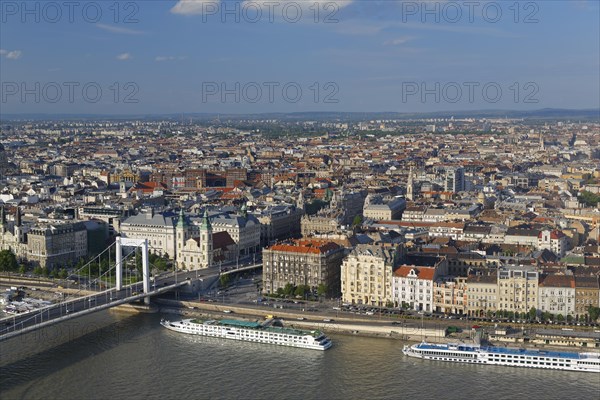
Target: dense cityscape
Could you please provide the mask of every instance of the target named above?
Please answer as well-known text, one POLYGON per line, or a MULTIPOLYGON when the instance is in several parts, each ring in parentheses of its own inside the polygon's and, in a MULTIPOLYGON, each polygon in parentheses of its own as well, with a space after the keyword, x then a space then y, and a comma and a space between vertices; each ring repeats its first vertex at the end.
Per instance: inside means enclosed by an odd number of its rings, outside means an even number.
POLYGON ((2 178, 2 234, 0 238, 5 270, 42 273, 58 277, 91 260, 117 237, 148 238, 151 252, 173 262, 178 270, 202 270, 215 265, 252 258, 263 262, 263 294, 281 294, 288 284, 299 290, 341 299, 343 303, 482 317, 494 316, 591 323, 597 321, 599 309, 600 169, 600 126, 597 121, 528 121, 521 119, 442 118, 429 120, 376 120, 337 122, 271 120, 187 121, 29 121, 4 123, 0 171, 2 178), (296 130, 294 135, 276 133, 296 130))
POLYGON ((299 0, 23 1, 1 0, 0 5, 0 400, 211 399, 361 400, 366 399, 593 399, 600 393, 600 3, 596 1, 299 0))

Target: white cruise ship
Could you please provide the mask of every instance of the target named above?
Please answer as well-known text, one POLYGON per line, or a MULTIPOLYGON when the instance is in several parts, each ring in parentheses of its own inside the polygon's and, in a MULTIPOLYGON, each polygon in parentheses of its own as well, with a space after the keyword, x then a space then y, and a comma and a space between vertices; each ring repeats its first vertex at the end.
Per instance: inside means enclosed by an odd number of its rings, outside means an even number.
POLYGON ((274 326, 274 322, 279 320, 268 319, 263 323, 243 321, 230 319, 214 320, 184 319, 184 320, 173 322, 165 320, 161 320, 161 325, 171 330, 184 333, 262 343, 319 350, 326 350, 332 346, 331 340, 321 332, 317 330, 310 331, 274 326))
POLYGON ((410 346, 405 345, 402 352, 407 356, 430 360, 470 363, 475 364, 485 364, 562 370, 592 372, 600 373, 600 353, 582 353, 508 348, 502 347, 483 347, 475 345, 459 344, 432 344, 424 342, 410 346))

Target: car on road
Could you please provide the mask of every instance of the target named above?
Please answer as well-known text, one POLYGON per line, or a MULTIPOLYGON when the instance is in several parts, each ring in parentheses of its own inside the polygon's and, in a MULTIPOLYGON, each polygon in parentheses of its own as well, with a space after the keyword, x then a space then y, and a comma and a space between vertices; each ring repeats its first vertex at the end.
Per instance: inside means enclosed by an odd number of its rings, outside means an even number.
POLYGON ((323 319, 323 322, 334 322, 334 320, 332 319, 327 318, 323 319))
POLYGON ((306 318, 302 317, 298 317, 297 320, 304 321, 302 320, 306 320, 306 318))

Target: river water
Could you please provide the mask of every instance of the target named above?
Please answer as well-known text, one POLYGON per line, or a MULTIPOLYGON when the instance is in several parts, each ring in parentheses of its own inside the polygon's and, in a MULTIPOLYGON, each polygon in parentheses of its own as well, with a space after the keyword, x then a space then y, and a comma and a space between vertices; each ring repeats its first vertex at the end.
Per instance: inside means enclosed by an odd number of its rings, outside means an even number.
POLYGON ((333 335, 334 347, 324 352, 185 335, 167 330, 159 326, 161 314, 125 315, 107 311, 73 321, 69 325, 31 334, 0 343, 0 399, 163 399, 459 399, 598 399, 600 392, 600 374, 595 374, 423 361, 406 357, 401 352, 403 342, 396 340, 333 335))

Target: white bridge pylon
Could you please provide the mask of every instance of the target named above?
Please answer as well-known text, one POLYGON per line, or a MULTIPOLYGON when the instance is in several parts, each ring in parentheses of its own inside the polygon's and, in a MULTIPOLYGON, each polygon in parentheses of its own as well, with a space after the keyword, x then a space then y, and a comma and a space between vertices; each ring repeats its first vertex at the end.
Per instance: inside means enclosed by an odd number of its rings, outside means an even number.
MULTIPOLYGON (((150 293, 150 276, 148 252, 148 239, 139 239, 116 237, 116 290, 121 290, 123 285, 122 284, 123 263, 122 252, 122 247, 137 247, 142 249, 142 264, 143 286, 143 293, 150 293)), ((149 299, 147 296, 144 300, 148 305, 149 299)))

